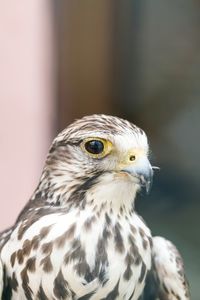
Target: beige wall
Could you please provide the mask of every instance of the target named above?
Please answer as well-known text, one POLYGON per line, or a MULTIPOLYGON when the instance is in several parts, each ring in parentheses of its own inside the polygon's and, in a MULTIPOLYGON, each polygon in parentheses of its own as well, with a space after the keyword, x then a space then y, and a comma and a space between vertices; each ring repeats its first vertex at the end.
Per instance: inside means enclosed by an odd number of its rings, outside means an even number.
POLYGON ((51 138, 54 121, 54 110, 53 103, 54 91, 52 74, 53 62, 51 19, 51 15, 49 5, 50 1, 44 0, 25 0, 9 2, 5 0, 0 3, 0 18, 1 22, 0 31, 0 144, 0 184, 1 192, 0 205, 1 209, 0 230, 9 225, 14 221, 17 215, 33 191, 38 181, 43 163, 51 138))

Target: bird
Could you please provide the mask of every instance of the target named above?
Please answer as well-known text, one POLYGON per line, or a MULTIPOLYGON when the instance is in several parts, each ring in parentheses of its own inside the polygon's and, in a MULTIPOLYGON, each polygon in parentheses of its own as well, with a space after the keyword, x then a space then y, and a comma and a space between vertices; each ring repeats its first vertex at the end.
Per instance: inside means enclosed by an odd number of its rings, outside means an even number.
POLYGON ((0 233, 0 292, 2 300, 32 300, 36 299, 45 300, 49 299, 56 300, 116 300, 186 300, 190 299, 188 284, 185 275, 183 260, 176 247, 169 241, 162 237, 153 236, 150 230, 143 219, 135 210, 135 202, 136 196, 143 188, 149 193, 152 183, 154 168, 151 164, 149 157, 149 147, 147 137, 144 131, 132 123, 119 117, 100 114, 93 114, 76 120, 60 133, 54 140, 49 150, 38 185, 30 199, 20 213, 13 226, 0 233))

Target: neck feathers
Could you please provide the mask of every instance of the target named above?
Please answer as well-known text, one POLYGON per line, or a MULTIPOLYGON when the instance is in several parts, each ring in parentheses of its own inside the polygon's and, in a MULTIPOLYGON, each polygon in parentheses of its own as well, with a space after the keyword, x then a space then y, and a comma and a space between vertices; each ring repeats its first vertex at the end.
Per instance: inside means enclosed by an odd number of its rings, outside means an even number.
POLYGON ((136 195, 139 186, 132 182, 127 174, 118 174, 114 172, 100 172, 86 176, 78 176, 72 179, 64 175, 57 176, 55 177, 44 172, 41 178, 41 180, 31 200, 37 202, 44 201, 53 206, 59 206, 79 207, 80 209, 84 209, 88 206, 96 212, 104 210, 107 211, 113 210, 111 211, 118 213, 122 211, 130 212, 133 208, 136 195))

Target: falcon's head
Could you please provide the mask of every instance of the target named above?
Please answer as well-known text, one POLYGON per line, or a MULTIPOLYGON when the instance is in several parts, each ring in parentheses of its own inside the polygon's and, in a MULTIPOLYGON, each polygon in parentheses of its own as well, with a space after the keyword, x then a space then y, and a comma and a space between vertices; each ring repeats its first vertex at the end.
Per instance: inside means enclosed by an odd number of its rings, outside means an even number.
POLYGON ((103 201, 123 202, 124 203, 133 202, 136 193, 141 186, 145 186, 147 191, 150 189, 153 173, 151 165, 148 159, 148 144, 146 135, 142 129, 127 121, 116 117, 104 115, 90 115, 76 121, 70 125, 56 137, 49 152, 39 187, 39 190, 43 192, 48 202, 57 203, 70 203, 70 205, 81 205, 84 198, 84 205, 89 201, 95 198, 99 205, 103 201))

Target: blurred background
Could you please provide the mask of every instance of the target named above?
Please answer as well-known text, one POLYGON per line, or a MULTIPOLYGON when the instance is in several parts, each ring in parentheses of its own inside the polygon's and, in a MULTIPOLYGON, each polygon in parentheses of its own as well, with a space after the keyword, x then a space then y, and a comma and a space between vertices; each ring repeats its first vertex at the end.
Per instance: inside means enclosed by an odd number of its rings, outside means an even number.
POLYGON ((154 175, 154 183, 150 196, 140 195, 137 200, 137 209, 147 222, 154 235, 163 235, 175 243, 183 255, 193 300, 199 300, 200 264, 200 236, 199 232, 200 192, 200 52, 200 1, 174 0, 109 1, 105 0, 97 1, 87 0, 83 1, 29 0, 16 3, 3 0, 0 5, 0 135, 1 145, 0 166, 1 196, 0 230, 11 225, 37 185, 47 151, 54 136, 76 118, 93 113, 106 113, 126 118, 143 128, 149 137, 152 163, 162 168, 154 175))

